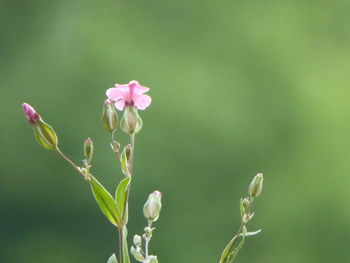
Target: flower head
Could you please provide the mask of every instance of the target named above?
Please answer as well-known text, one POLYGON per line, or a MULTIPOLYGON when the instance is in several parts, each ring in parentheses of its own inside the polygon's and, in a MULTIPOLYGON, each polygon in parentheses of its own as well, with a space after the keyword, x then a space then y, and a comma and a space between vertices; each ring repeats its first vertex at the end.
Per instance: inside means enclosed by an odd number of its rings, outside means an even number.
POLYGON ((149 92, 149 88, 141 86, 138 81, 133 80, 126 84, 115 84, 115 88, 111 88, 107 90, 106 94, 110 100, 111 100, 115 103, 115 107, 122 112, 126 106, 135 106, 137 109, 142 110, 146 109, 151 103, 151 97, 143 93, 149 92))
POLYGON ((40 115, 35 111, 33 107, 26 103, 23 103, 22 106, 23 111, 30 124, 33 124, 40 119, 40 115))

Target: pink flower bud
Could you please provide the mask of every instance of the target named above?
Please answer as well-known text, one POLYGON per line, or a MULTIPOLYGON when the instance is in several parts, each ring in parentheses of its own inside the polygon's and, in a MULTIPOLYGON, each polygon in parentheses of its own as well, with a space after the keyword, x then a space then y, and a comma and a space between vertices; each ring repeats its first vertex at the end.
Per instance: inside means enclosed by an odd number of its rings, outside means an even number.
POLYGON ((25 115, 29 122, 33 127, 35 135, 36 138, 39 144, 45 148, 51 150, 57 150, 58 141, 57 136, 55 132, 52 127, 43 121, 39 114, 35 111, 33 107, 26 103, 22 103, 22 107, 25 115))
POLYGON ((30 124, 33 124, 40 119, 40 115, 35 111, 33 107, 32 107, 28 104, 27 103, 23 103, 22 106, 22 110, 23 108, 24 113, 30 124))

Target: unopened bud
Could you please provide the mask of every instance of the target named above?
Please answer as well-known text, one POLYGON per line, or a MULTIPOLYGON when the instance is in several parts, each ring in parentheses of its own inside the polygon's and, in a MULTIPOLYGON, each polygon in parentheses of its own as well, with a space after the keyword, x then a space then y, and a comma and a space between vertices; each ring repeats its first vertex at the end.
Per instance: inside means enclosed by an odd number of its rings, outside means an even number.
POLYGON ((142 240, 141 236, 137 235, 134 235, 133 240, 134 245, 137 247, 141 246, 142 244, 142 240))
POLYGON ((92 139, 89 138, 84 141, 84 154, 87 159, 88 163, 89 162, 92 160, 93 156, 93 152, 94 148, 93 147, 93 143, 92 139))
POLYGON ((243 218, 248 210, 249 210, 250 202, 248 198, 243 198, 245 199, 241 199, 240 202, 240 206, 241 214, 242 218, 243 218))
POLYGON ((142 120, 140 116, 139 117, 138 112, 136 108, 132 106, 126 106, 124 110, 124 114, 121 121, 121 128, 125 133, 132 134, 137 133, 141 130, 142 126, 142 120))
POLYGON ((116 141, 114 141, 111 143, 111 147, 113 151, 117 153, 118 151, 119 153, 120 147, 120 143, 116 141))
POLYGON ((51 150, 57 150, 58 141, 57 136, 55 132, 52 127, 43 121, 39 114, 35 111, 33 107, 26 103, 22 103, 22 107, 25 115, 29 122, 33 127, 35 135, 36 138, 39 144, 45 148, 51 150))
POLYGON ((242 204, 245 210, 247 211, 250 205, 250 202, 248 198, 244 198, 242 201, 242 204))
POLYGON ((34 124, 40 119, 40 115, 35 111, 33 107, 32 107, 28 104, 27 103, 23 103, 22 106, 23 111, 26 117, 30 124, 34 124))
POLYGON ((102 120, 103 124, 107 131, 111 133, 115 131, 117 129, 118 123, 118 116, 114 105, 112 101, 107 99, 104 103, 102 116, 102 120))
POLYGON ((161 209, 161 198, 162 196, 160 192, 159 191, 155 191, 149 195, 148 199, 143 208, 143 212, 146 219, 150 221, 155 221, 159 218, 159 214, 161 209))
POLYGON ((251 183, 249 187, 248 192, 251 197, 256 197, 260 195, 262 191, 263 185, 263 175, 262 173, 258 173, 254 178, 251 183))

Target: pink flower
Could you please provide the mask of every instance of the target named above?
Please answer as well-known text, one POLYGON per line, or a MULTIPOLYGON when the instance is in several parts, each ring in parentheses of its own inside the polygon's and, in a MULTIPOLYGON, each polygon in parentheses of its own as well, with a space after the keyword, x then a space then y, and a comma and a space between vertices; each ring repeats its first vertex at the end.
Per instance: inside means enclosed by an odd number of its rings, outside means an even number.
POLYGON ((30 124, 34 124, 36 121, 40 119, 40 115, 35 111, 33 107, 32 107, 28 104, 27 103, 23 103, 22 106, 22 110, 23 108, 24 113, 30 124))
POLYGON ((150 91, 149 88, 141 86, 138 81, 133 80, 126 84, 115 84, 115 88, 111 88, 107 90, 106 94, 110 100, 111 100, 115 103, 115 107, 122 112, 126 106, 135 106, 137 109, 142 110, 146 109, 151 103, 151 97, 143 93, 150 91))

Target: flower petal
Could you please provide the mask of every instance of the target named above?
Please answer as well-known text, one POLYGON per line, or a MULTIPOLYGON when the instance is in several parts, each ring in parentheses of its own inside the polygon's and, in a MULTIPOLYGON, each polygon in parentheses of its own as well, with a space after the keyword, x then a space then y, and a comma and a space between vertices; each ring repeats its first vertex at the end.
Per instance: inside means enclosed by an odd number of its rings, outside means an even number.
POLYGON ((115 106, 119 111, 123 111, 125 106, 125 101, 122 99, 119 100, 115 102, 115 106))
POLYGON ((134 100, 134 104, 139 110, 143 110, 148 107, 151 103, 151 97, 147 95, 141 94, 139 95, 134 97, 133 102, 134 100))
POLYGON ((144 87, 140 85, 138 81, 134 80, 133 80, 131 81, 130 81, 128 85, 130 86, 128 87, 133 87, 134 93, 140 94, 149 91, 149 88, 148 87, 144 87))
POLYGON ((109 88, 106 93, 107 97, 112 100, 115 101, 120 100, 118 99, 124 98, 124 92, 121 90, 117 88, 109 88))

